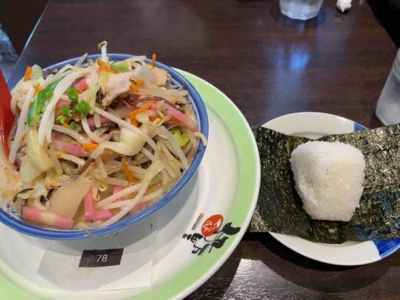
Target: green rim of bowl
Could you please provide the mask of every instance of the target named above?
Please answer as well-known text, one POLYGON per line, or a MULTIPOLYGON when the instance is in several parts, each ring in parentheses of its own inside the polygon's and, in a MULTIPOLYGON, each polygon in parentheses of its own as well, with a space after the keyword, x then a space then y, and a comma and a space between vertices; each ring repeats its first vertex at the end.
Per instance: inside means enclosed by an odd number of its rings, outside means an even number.
MULTIPOLYGON (((208 109, 214 110, 228 127, 238 155, 240 178, 235 200, 236 204, 226 218, 235 226, 242 226, 241 230, 238 234, 227 240, 223 248, 219 249, 198 257, 196 261, 176 276, 144 293, 133 296, 127 299, 159 299, 182 298, 188 295, 195 290, 215 273, 228 258, 239 243, 244 234, 253 214, 258 196, 260 180, 260 167, 258 151, 255 141, 248 123, 237 107, 230 101, 228 97, 212 85, 200 78, 184 71, 177 70, 191 82, 201 95, 208 109)), ((0 299, 33 299, 37 297, 46 298, 62 297, 58 291, 37 288, 34 284, 14 272, 0 260, 0 299)))

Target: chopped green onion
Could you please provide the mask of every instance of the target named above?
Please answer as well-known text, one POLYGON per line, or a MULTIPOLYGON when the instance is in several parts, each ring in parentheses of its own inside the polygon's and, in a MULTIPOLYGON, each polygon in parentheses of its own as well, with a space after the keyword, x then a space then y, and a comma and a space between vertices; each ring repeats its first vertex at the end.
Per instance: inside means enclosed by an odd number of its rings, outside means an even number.
POLYGON ((70 110, 68 105, 67 104, 63 104, 60 111, 63 116, 69 116, 70 110))
POLYGON ((82 117, 85 117, 90 111, 90 106, 87 101, 83 100, 79 102, 78 101, 78 105, 77 103, 74 108, 74 112, 80 113, 82 117))
POLYGON ((75 121, 71 121, 73 122, 69 122, 71 123, 69 124, 71 129, 75 131, 79 130, 78 129, 78 126, 75 121))
POLYGON ((78 100, 78 91, 77 89, 73 87, 69 87, 67 90, 67 95, 70 100, 74 102, 77 102, 78 100))
POLYGON ((64 124, 65 123, 67 118, 64 116, 61 115, 56 117, 56 121, 57 121, 62 124, 64 124))
POLYGON ((32 125, 37 123, 40 119, 42 114, 45 110, 49 100, 52 98, 54 92, 53 92, 55 88, 60 81, 61 79, 58 80, 53 82, 47 86, 47 87, 40 91, 34 100, 32 105, 29 111, 28 120, 28 125, 32 125))

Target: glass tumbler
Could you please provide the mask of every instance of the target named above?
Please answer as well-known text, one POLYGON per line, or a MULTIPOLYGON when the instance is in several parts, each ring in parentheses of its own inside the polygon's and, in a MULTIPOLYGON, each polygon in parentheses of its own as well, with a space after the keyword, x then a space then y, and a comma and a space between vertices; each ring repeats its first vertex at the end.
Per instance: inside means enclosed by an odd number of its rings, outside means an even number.
POLYGON ((319 12, 323 2, 323 0, 280 0, 280 7, 281 13, 293 19, 303 20, 307 20, 317 16, 319 12))
POLYGON ((381 120, 383 124, 388 125, 393 124, 400 123, 400 50, 399 50, 393 63, 391 71, 384 86, 381 94, 378 101, 376 111, 376 116, 381 120))

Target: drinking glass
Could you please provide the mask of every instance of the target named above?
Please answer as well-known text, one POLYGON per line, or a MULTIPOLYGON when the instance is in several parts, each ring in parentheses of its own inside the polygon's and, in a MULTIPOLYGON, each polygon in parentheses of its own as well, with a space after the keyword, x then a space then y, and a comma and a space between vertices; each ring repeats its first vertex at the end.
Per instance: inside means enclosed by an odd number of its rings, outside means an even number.
POLYGON ((280 7, 281 13, 293 19, 303 20, 307 20, 317 16, 319 12, 323 2, 323 0, 280 0, 280 7))
POLYGON ((398 51, 391 70, 378 101, 377 105, 376 112, 377 117, 381 120, 383 124, 388 125, 393 124, 400 123, 400 49, 398 51))

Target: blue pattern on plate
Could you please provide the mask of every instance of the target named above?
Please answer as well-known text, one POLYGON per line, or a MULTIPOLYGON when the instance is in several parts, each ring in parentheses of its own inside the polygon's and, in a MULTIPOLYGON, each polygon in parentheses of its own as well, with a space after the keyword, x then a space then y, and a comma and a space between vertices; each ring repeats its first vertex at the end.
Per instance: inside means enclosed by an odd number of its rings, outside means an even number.
POLYGON ((400 238, 395 238, 397 239, 385 240, 376 240, 374 241, 375 245, 377 248, 381 257, 383 258, 393 253, 400 248, 400 238))
POLYGON ((367 129, 366 127, 360 124, 356 123, 354 123, 354 131, 361 131, 367 129))
MULTIPOLYGON (((373 241, 378 250, 381 257, 383 258, 393 253, 400 248, 400 238, 395 238, 397 239, 383 240, 375 240, 373 241)), ((359 131, 364 130, 367 128, 366 127, 360 124, 356 123, 354 123, 354 131, 359 131)))

